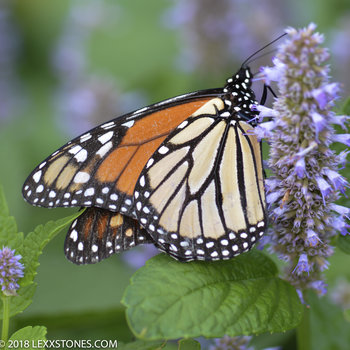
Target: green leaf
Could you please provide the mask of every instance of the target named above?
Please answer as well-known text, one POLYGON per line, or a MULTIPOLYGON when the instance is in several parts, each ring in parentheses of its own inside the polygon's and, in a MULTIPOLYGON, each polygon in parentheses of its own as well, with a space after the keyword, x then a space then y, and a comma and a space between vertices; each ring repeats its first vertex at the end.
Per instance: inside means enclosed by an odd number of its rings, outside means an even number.
POLYGON ((349 254, 350 254, 350 235, 342 236, 344 235, 340 235, 338 236, 337 245, 344 253, 349 254))
POLYGON ((342 108, 342 113, 345 115, 350 115, 350 96, 345 102, 342 108))
POLYGON ((44 346, 39 346, 44 344, 45 339, 46 341, 46 335, 47 331, 45 327, 41 326, 36 326, 34 327, 28 326, 21 329, 14 333, 10 338, 7 344, 6 349, 30 349, 36 350, 40 349, 44 349, 44 346), (15 344, 20 344, 18 345, 15 344))
POLYGON ((337 306, 333 304, 325 297, 320 298, 314 293, 309 292, 307 301, 310 306, 309 311, 309 329, 308 336, 310 337, 309 344, 311 344, 307 350, 338 350, 349 349, 350 339, 350 323, 345 318, 344 312, 337 306))
POLYGON ((21 312, 27 308, 32 302, 33 297, 35 293, 37 285, 36 283, 32 283, 32 284, 26 286, 20 287, 17 293, 19 295, 12 297, 11 296, 10 305, 10 315, 11 317, 21 312))
POLYGON ((178 350, 200 350, 201 348, 201 346, 199 342, 193 339, 183 339, 178 342, 179 346, 178 345, 178 350))
POLYGON ((165 255, 159 255, 151 259, 140 269, 134 274, 129 285, 126 290, 122 301, 127 308, 127 319, 130 327, 136 336, 142 339, 171 339, 203 336, 208 337, 221 337, 225 335, 233 336, 255 334, 266 332, 280 332, 296 327, 301 319, 303 309, 298 296, 294 288, 286 282, 278 278, 276 265, 266 256, 261 252, 255 250, 228 261, 180 263, 165 255))
MULTIPOLYGON (((10 313, 10 317, 11 317, 21 312, 27 308, 31 303, 37 286, 35 282, 33 284, 23 287, 19 288, 17 292, 17 296, 14 296, 10 297, 9 303, 10 313)), ((0 307, 0 321, 3 317, 3 305, 1 302, 0 307)))
POLYGON ((23 257, 22 262, 25 266, 25 275, 19 282, 20 286, 25 286, 33 282, 36 272, 37 268, 39 265, 38 259, 47 243, 51 240, 64 228, 69 224, 83 212, 81 210, 73 215, 60 219, 56 221, 51 221, 43 225, 37 226, 33 232, 31 232, 25 237, 23 247, 23 257))
POLYGON ((4 246, 14 249, 19 253, 21 249, 23 244, 23 233, 17 233, 17 225, 14 217, 9 216, 9 212, 4 192, 0 185, 0 249, 4 246))

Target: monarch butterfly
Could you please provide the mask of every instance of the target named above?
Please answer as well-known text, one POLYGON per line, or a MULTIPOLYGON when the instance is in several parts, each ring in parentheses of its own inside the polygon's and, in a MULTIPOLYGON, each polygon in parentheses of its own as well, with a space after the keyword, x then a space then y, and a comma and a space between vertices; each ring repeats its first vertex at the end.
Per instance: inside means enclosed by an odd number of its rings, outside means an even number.
POLYGON ((263 234, 266 226, 265 201, 261 148, 256 136, 249 132, 256 124, 258 112, 252 111, 252 106, 257 103, 252 87, 252 72, 244 63, 236 74, 229 78, 224 88, 209 89, 178 96, 140 109, 103 124, 74 139, 53 153, 30 174, 23 186, 23 197, 31 204, 48 208, 59 207, 88 207, 71 225, 65 240, 65 256, 76 264, 94 263, 139 244, 152 243, 162 251, 181 261, 229 259, 250 249, 263 234))

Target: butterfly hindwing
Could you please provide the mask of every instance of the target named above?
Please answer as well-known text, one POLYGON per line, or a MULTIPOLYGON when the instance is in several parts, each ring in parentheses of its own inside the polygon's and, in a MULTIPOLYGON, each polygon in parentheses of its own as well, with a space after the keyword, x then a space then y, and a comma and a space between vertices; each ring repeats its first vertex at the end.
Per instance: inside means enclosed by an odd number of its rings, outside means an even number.
POLYGON ((223 99, 217 98, 211 100, 173 131, 149 160, 139 179, 135 189, 134 200, 138 219, 162 250, 181 260, 192 260, 196 259, 209 260, 228 259, 251 248, 265 231, 265 205, 260 144, 255 136, 249 134, 250 125, 243 121, 238 121, 226 110, 223 99))
POLYGON ((216 89, 202 92, 194 93, 167 100, 103 124, 72 140, 50 156, 35 169, 27 179, 23 187, 23 196, 30 204, 46 207, 100 207, 134 217, 133 198, 133 191, 138 177, 148 159, 172 130, 209 99, 206 94, 216 93, 216 89))
POLYGON ((65 242, 65 254, 68 259, 77 264, 86 264, 95 263, 104 259, 114 254, 127 250, 140 244, 155 243, 146 231, 141 227, 137 221, 129 217, 103 209, 91 207, 85 210, 71 225, 68 231, 65 242))

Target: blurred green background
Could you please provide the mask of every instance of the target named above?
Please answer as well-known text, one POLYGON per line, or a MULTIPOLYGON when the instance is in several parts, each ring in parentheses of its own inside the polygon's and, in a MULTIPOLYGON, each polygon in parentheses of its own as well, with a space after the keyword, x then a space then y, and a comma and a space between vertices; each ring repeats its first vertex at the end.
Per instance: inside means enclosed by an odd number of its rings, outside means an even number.
MULTIPOLYGON (((21 187, 26 177, 39 162, 71 138, 102 122, 147 104, 190 91, 222 86, 226 78, 235 72, 246 57, 282 33, 286 26, 305 26, 311 21, 317 23, 319 31, 326 34, 326 44, 332 52, 332 75, 343 84, 344 97, 350 94, 350 4, 349 0, 326 1, 303 1, 283 2, 276 0, 266 1, 212 0, 146 0, 79 0, 0 0, 0 182, 4 187, 11 213, 16 217, 21 232, 28 233, 38 224, 69 215, 75 210, 63 209, 50 210, 29 206, 21 197, 21 187)), ((113 339, 130 340, 132 335, 127 331, 120 302, 122 294, 135 268, 130 260, 141 261, 147 257, 148 251, 139 251, 139 256, 113 257, 96 265, 76 266, 65 260, 63 252, 64 231, 43 252, 37 277, 38 287, 33 303, 22 316, 17 317, 17 326, 29 323, 48 325, 50 338, 100 338, 105 335, 113 339), (115 323, 122 326, 116 338, 115 323)), ((328 278, 335 281, 341 273, 350 281, 348 257, 340 253, 333 260, 328 278)), ((273 53, 254 62, 253 70, 269 62, 273 53)))

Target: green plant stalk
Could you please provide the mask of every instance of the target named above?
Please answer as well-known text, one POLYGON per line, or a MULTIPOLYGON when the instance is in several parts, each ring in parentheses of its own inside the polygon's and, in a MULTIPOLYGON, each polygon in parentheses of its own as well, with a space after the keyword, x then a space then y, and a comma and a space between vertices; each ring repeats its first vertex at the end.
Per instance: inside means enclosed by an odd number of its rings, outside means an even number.
POLYGON ((303 317, 301 322, 297 328, 296 330, 297 332, 297 349, 300 350, 308 350, 312 349, 311 347, 310 324, 310 310, 308 306, 305 306, 304 311, 303 317))
POLYGON ((3 303, 3 314, 2 335, 1 339, 6 342, 7 342, 8 338, 9 324, 9 298, 11 297, 5 296, 2 297, 3 303))

